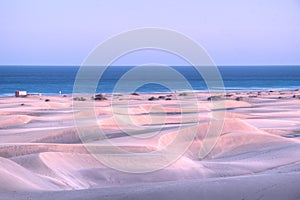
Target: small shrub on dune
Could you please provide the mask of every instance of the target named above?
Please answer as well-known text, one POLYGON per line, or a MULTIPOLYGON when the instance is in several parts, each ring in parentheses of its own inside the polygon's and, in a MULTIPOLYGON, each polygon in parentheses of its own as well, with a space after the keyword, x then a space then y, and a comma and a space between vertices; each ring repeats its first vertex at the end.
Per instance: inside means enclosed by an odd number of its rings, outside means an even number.
POLYGON ((180 93, 179 96, 187 96, 187 93, 180 93))
POLYGON ((156 98, 152 96, 153 97, 148 98, 149 102, 150 101, 158 100, 156 98))
POLYGON ((236 97, 235 101, 236 100, 237 101, 241 101, 245 98, 241 97, 236 97))
POLYGON ((104 100, 108 100, 107 99, 103 94, 99 94, 95 95, 95 96, 94 100, 99 101, 100 99, 100 101, 104 100))
POLYGON ((83 97, 76 97, 72 99, 75 101, 85 101, 87 100, 83 97))
POLYGON ((209 101, 216 100, 220 100, 223 98, 220 96, 211 96, 206 99, 209 101))
POLYGON ((235 96, 232 94, 227 94, 224 96, 229 98, 235 96))

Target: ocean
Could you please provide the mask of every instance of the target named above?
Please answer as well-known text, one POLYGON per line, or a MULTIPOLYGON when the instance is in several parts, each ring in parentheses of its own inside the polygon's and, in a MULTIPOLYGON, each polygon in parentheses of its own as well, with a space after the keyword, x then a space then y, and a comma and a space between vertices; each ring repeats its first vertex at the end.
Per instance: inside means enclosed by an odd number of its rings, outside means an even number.
MULTIPOLYGON (((15 90, 25 90, 29 93, 40 93, 52 95, 59 94, 59 90, 64 94, 72 94, 74 82, 79 68, 78 66, 0 66, 0 96, 9 96, 14 95, 15 90)), ((292 90, 300 88, 300 66, 220 66, 218 68, 222 77, 226 91, 263 90, 292 90)), ((109 67, 102 76, 97 89, 96 93, 112 93, 116 84, 124 74, 134 67, 129 66, 117 66, 113 67, 109 67)), ((191 66, 172 67, 182 75, 191 86, 193 90, 202 91, 207 91, 207 87, 201 75, 191 66)), ((185 90, 181 80, 173 80, 166 76, 166 80, 172 84, 172 90, 158 83, 150 83, 143 85, 138 85, 136 91, 141 93, 160 92, 167 92, 175 90, 185 90)), ((132 87, 137 82, 133 80, 122 81, 123 85, 132 87)), ((117 91, 123 93, 134 92, 124 87, 122 91, 117 91)), ((140 78, 136 76, 136 81, 140 78)))

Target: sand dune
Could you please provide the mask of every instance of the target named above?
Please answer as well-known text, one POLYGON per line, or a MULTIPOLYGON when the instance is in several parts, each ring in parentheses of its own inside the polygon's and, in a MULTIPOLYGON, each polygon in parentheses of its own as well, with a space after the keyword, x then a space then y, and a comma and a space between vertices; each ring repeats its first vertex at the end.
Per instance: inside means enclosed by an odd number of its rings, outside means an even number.
POLYGON ((2 118, 0 122, 0 129, 7 128, 11 127, 18 126, 26 124, 30 122, 32 118, 30 116, 24 115, 15 115, 17 116, 2 117, 2 118))
POLYGON ((58 190, 59 188, 58 186, 54 184, 51 180, 39 176, 35 173, 30 172, 30 171, 7 159, 1 158, 0 159, 0 163, 1 163, 0 167, 1 183, 0 190, 1 192, 14 191, 26 191, 47 190, 58 190))
POLYGON ((81 143, 80 137, 79 137, 75 128, 66 128, 64 129, 60 129, 56 131, 51 131, 49 134, 37 137, 31 141, 34 143, 59 143, 72 144, 81 143))
MULTIPOLYGON (((5 97, 5 101, 0 101, 0 199, 144 199, 221 199, 296 199, 300 197, 298 187, 300 183, 300 138, 297 134, 300 129, 300 105, 297 100, 289 98, 278 99, 277 95, 291 95, 266 92, 255 98, 249 98, 247 93, 234 94, 225 100, 226 112, 223 126, 217 138, 207 135, 211 127, 211 120, 223 122, 214 116, 225 109, 215 109, 211 101, 207 101, 209 94, 205 93, 196 94, 199 101, 195 103, 191 94, 184 97, 172 93, 172 100, 159 99, 154 101, 147 101, 153 94, 115 96, 115 101, 109 101, 113 97, 109 95, 106 101, 93 102, 87 95, 86 100, 93 109, 84 111, 72 107, 71 97, 50 96, 44 97, 13 98, 5 97), (157 169, 150 173, 139 173, 135 174, 118 171, 106 165, 89 153, 91 149, 99 156, 117 158, 114 164, 135 167, 133 162, 121 153, 116 148, 133 153, 139 157, 147 157, 154 152, 158 160, 149 159, 149 163, 136 163, 145 166, 159 164, 161 159, 180 153, 178 158, 165 167, 157 169), (212 150, 203 158, 199 157, 200 149, 206 145, 206 141, 215 141, 212 150), (87 123, 81 128, 86 135, 80 137, 75 126, 74 118, 87 123), (96 122, 97 126, 89 126, 90 118, 96 122), (245 97, 239 101, 233 100, 237 96, 245 97), (90 144, 82 144, 85 136, 90 144), (105 134, 99 134, 100 128, 105 134), (179 151, 186 144, 187 148, 179 151), (51 101, 45 102, 46 97, 51 101)), ((79 106, 84 106, 86 102, 77 102, 79 106)))

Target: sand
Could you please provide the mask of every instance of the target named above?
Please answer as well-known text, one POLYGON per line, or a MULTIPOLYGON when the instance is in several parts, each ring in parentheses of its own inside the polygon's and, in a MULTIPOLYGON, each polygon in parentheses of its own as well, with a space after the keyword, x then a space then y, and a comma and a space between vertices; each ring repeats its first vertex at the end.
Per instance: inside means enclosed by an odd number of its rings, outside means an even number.
MULTIPOLYGON (((72 96, 43 96, 41 100, 38 96, 29 96, 25 98, 0 97, 0 199, 161 199, 300 199, 300 100, 297 96, 300 91, 260 92, 248 92, 228 93, 227 97, 222 97, 217 101, 226 104, 226 109, 217 108, 207 99, 210 95, 206 93, 143 94, 137 95, 124 94, 118 95, 106 95, 107 100, 94 102, 89 95, 83 95, 87 100, 72 102, 72 96), (212 123, 219 122, 224 122, 215 138, 207 137, 212 123), (214 145, 203 159, 199 154, 206 144, 206 139, 214 145), (136 155, 134 159, 120 158, 120 153, 115 147, 136 155), (171 100, 160 99, 152 101, 147 100, 152 96, 157 97, 170 95, 171 100), (114 165, 109 167, 104 159, 99 161, 97 156, 101 156, 114 165), (78 133, 78 129, 84 133, 85 139, 78 133), (86 105, 93 105, 95 109, 85 108, 86 105), (102 130, 104 135, 99 135, 96 130, 102 130), (85 126, 77 128, 82 121, 85 126), (96 155, 89 153, 92 148, 96 155), (146 169, 151 172, 139 173, 146 169), (93 126, 89 117, 93 117, 93 126), (220 119, 223 112, 224 118, 220 119)), ((218 128, 212 130, 217 132, 218 128)))

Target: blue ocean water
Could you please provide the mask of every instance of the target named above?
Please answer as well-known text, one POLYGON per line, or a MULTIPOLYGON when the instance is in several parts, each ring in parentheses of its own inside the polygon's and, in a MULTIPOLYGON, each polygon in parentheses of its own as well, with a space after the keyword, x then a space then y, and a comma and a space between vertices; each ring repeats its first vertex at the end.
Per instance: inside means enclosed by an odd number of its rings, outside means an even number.
MULTIPOLYGON (((56 94, 60 91, 64 94, 71 94, 73 91, 73 86, 79 67, 77 66, 0 66, 0 95, 3 96, 13 95, 16 90, 25 90, 31 93, 56 94)), ((296 89, 300 88, 300 66, 220 66, 218 68, 222 76, 226 90, 230 91, 249 90, 267 90, 296 89)), ((96 92, 103 93, 113 93, 115 85, 121 77, 133 67, 115 66, 117 67, 109 67, 102 76, 96 92)), ((193 90, 206 91, 207 87, 202 77, 193 67, 187 66, 180 67, 172 67, 187 79, 193 90)), ((153 82, 145 85, 138 86, 137 92, 145 93, 152 92, 167 92, 171 90, 166 87, 153 82)), ((165 79, 170 82, 174 86, 176 90, 186 90, 183 86, 182 81, 169 79, 166 74, 165 79)), ((140 78, 136 76, 136 80, 128 80, 122 84, 129 87, 136 83, 136 81, 140 78)), ((134 92, 125 89, 117 92, 134 92)))

